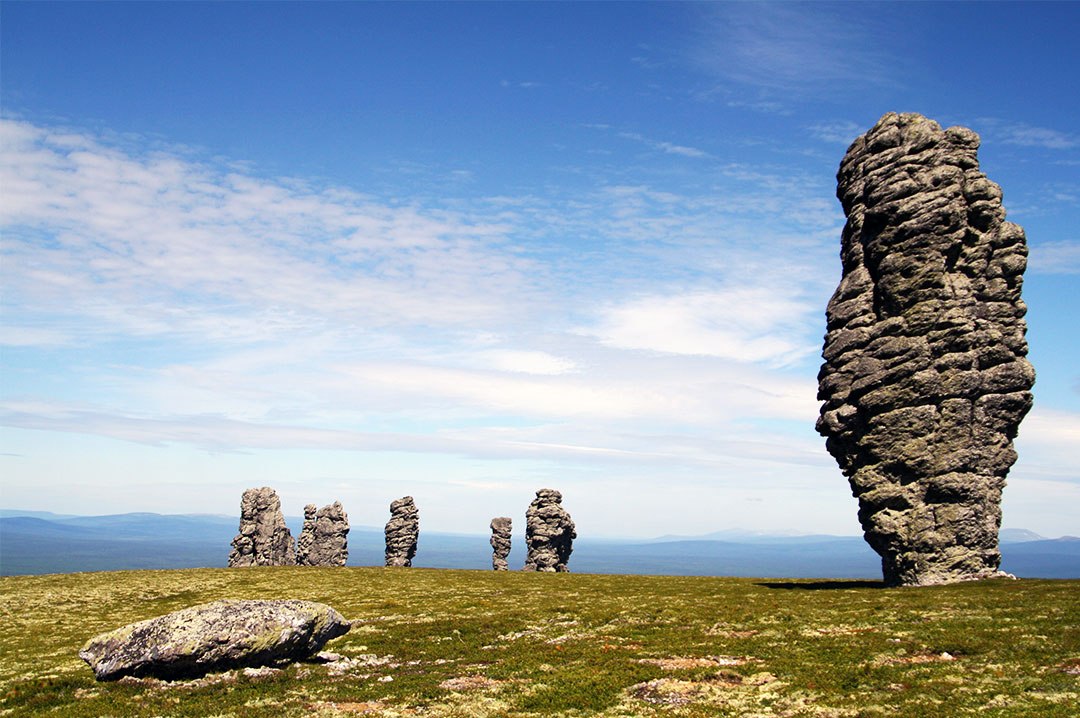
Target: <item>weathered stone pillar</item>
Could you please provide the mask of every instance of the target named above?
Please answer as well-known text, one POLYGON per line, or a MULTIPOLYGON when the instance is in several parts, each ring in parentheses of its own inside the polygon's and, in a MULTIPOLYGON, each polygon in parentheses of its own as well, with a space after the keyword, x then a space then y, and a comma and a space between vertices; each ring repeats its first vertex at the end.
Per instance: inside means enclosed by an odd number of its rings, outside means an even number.
POLYGON ((561 506, 562 494, 554 489, 542 489, 537 492, 526 513, 526 532, 527 554, 526 562, 523 570, 547 572, 568 572, 567 563, 572 552, 572 541, 577 536, 574 523, 568 513, 561 506))
POLYGON ((509 569, 507 558, 511 550, 512 530, 512 520, 508 517, 498 517, 491 520, 490 527, 492 533, 490 541, 493 550, 492 563, 494 571, 505 571, 509 569))
POLYGON ((841 238, 842 278, 828 306, 823 365, 819 375, 819 398, 824 401, 817 426, 859 500, 859 516, 867 542, 881 555, 885 582, 895 585, 926 585, 999 576, 1000 499, 1008 470, 1017 458, 1012 444, 1020 422, 1031 406, 1034 371, 1026 358, 1025 307, 1020 295, 1027 254, 1023 229, 1004 220, 1001 189, 978 170, 978 135, 959 126, 947 129, 917 114, 888 114, 851 145, 839 168, 837 194, 848 219, 841 238))
POLYGON ((280 500, 272 487, 251 488, 244 492, 241 502, 241 514, 238 534, 233 540, 228 562, 229 567, 280 565, 295 565, 295 548, 291 533, 286 524, 280 508, 280 500))
POLYGON ((392 502, 390 506, 391 517, 385 527, 385 566, 390 567, 410 567, 412 560, 416 554, 419 530, 419 514, 412 496, 407 496, 392 502))
POLYGON ((315 504, 310 504, 305 507, 305 521, 303 530, 298 540, 297 561, 298 565, 321 566, 346 566, 348 555, 347 536, 350 529, 347 515, 340 502, 335 502, 316 511, 315 504))

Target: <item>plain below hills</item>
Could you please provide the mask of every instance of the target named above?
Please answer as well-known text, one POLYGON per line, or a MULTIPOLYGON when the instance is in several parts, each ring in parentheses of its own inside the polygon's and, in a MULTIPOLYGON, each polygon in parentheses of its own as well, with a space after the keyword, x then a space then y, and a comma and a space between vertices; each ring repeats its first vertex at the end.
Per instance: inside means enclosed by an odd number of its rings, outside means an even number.
MULTIPOLYGON (((230 543, 237 530, 237 518, 217 515, 133 513, 102 516, 77 516, 27 511, 1 510, 0 515, 0 576, 115 570, 225 567, 230 543)), ((570 569, 578 573, 786 578, 880 579, 880 560, 859 536, 773 536, 723 531, 703 536, 666 536, 651 540, 577 539, 570 569)), ((1024 578, 1080 578, 1080 538, 1047 539, 1025 529, 1005 529, 1001 535, 1004 570, 1024 578)), ((487 536, 422 531, 415 567, 490 570, 491 551, 487 536)), ((349 566, 378 566, 383 564, 383 536, 380 528, 355 526, 349 534, 349 566)), ((509 563, 516 568, 524 564, 523 538, 516 535, 509 563)), ((295 516, 287 520, 295 536, 299 535, 302 519, 295 516)))

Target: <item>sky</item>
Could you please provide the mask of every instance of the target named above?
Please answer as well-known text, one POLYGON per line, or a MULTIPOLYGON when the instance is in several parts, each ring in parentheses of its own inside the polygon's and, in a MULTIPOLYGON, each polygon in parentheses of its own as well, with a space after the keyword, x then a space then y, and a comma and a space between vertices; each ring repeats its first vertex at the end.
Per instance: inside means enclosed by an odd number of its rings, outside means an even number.
POLYGON ((913 111, 981 134, 980 168, 1003 188, 1007 218, 1025 227, 1031 254, 1025 285, 1036 406, 1022 425, 1003 505, 1005 527, 1080 536, 1080 291, 1080 95, 1076 91, 1078 3, 27 3, 0 3, 0 506, 86 515, 131 512, 236 514, 245 488, 272 485, 289 516, 340 499, 355 525, 382 526, 393 498, 415 496, 424 530, 484 533, 492 516, 521 517, 537 488, 558 488, 583 537, 643 537, 731 530, 858 535, 857 503, 814 427, 825 305, 837 283, 843 214, 835 197, 835 171, 849 143, 888 111, 913 111))

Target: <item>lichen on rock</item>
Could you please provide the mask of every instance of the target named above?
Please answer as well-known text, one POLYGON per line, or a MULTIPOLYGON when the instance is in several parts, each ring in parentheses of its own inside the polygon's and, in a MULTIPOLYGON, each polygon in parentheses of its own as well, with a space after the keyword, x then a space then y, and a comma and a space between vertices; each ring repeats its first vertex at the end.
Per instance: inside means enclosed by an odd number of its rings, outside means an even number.
POLYGON ((1024 230, 1005 220, 1001 189, 978 170, 979 135, 961 126, 945 129, 921 115, 889 113, 851 145, 839 168, 837 194, 847 218, 842 237, 842 278, 829 304, 818 395, 823 402, 817 426, 859 500, 859 517, 867 541, 881 556, 885 582, 895 585, 926 585, 999 576, 1000 496, 1008 470, 1017 458, 1012 445, 1020 422, 1031 406, 1034 371, 1027 359, 1025 305, 1020 296, 1027 254, 1024 230))
POLYGON ((209 672, 268 665, 307 658, 315 654, 330 640, 347 633, 351 625, 338 612, 326 604, 297 600, 218 600, 125 626, 90 639, 78 655, 89 664, 98 680, 113 680, 124 676, 172 679, 197 677, 209 672))

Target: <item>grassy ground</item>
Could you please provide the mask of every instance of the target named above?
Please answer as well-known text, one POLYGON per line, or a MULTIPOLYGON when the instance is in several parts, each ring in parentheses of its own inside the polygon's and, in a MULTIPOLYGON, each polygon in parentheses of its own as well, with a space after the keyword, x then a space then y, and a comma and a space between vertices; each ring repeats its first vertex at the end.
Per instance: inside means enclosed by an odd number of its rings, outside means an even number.
POLYGON ((260 568, 74 574, 0 579, 0 714, 75 716, 430 716, 434 717, 573 716, 1075 716, 1080 700, 1080 581, 999 581, 920 589, 885 589, 868 582, 778 582, 747 579, 535 574, 434 570, 260 568), (75 653, 89 637, 124 624, 224 597, 239 598, 301 598, 326 602, 354 621, 353 631, 327 646, 347 659, 329 664, 294 664, 264 677, 233 673, 173 684, 143 679, 99 684, 75 653))

